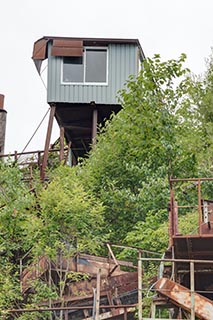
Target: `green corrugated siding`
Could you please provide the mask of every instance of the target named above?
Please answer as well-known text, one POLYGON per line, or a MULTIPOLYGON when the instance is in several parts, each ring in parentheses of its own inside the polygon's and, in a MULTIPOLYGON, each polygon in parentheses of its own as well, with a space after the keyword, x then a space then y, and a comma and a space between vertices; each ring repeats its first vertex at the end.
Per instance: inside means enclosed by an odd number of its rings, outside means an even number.
MULTIPOLYGON (((137 46, 133 45, 117 44, 112 44, 108 46, 108 86, 94 85, 83 85, 61 84, 61 70, 62 58, 58 57, 52 57, 49 53, 48 64, 48 83, 47 98, 48 102, 88 103, 94 101, 98 104, 113 104, 117 103, 117 92, 123 87, 126 80, 128 79, 129 75, 136 75, 137 73, 138 58, 137 53, 137 46)), ((50 44, 49 49, 50 51, 50 44)))

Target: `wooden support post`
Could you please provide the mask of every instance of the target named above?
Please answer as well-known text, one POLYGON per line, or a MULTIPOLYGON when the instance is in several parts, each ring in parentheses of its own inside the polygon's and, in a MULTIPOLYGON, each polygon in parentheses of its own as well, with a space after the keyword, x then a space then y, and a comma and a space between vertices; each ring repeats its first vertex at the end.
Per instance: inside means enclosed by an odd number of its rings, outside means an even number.
POLYGON ((60 162, 64 160, 64 127, 60 127, 60 162))
POLYGON ((139 251, 138 260, 138 320, 142 320, 142 264, 141 255, 141 251, 139 251))
POLYGON ((44 181, 45 177, 45 172, 47 164, 48 156, 49 147, 50 143, 51 136, 53 123, 56 107, 56 105, 54 104, 51 105, 49 120, 47 132, 45 145, 43 159, 41 171, 41 180, 44 181))
POLYGON ((100 300, 100 293, 101 277, 101 270, 100 268, 97 275, 97 279, 96 294, 96 305, 95 316, 95 320, 99 320, 99 316, 100 300))
POLYGON ((95 109, 93 111, 93 116, 92 131, 92 146, 94 147, 96 146, 97 138, 97 133, 98 117, 98 111, 99 110, 95 109))

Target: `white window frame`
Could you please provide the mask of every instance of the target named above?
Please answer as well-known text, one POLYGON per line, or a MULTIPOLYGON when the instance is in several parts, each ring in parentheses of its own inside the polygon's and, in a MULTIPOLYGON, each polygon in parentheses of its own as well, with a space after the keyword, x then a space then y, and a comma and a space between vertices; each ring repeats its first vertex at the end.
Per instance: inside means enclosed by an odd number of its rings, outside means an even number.
POLYGON ((83 82, 67 82, 63 81, 63 58, 61 61, 61 84, 66 85, 85 85, 90 86, 88 85, 97 86, 108 86, 108 58, 109 54, 108 51, 108 47, 94 47, 86 46, 85 48, 84 46, 83 59, 83 82), (101 50, 106 50, 106 82, 87 82, 85 81, 86 73, 86 51, 87 49, 96 50, 103 49, 101 50))

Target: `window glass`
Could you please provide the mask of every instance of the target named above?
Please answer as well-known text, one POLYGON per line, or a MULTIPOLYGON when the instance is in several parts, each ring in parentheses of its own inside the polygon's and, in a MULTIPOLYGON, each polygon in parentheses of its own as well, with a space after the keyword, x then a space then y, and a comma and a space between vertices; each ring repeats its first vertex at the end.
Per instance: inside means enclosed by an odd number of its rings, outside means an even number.
POLYGON ((77 82, 75 83, 83 82, 84 78, 84 72, 83 61, 83 57, 64 57, 63 62, 63 81, 66 82, 77 82))
POLYGON ((86 49, 86 59, 85 78, 85 82, 92 82, 96 83, 100 82, 101 83, 105 83, 107 79, 106 80, 107 70, 107 50, 105 49, 86 49))

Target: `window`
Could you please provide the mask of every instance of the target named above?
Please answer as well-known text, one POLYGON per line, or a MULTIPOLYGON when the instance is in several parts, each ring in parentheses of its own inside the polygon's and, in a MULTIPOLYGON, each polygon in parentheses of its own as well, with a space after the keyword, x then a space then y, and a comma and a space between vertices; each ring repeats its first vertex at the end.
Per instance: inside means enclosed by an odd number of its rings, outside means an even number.
POLYGON ((63 62, 63 81, 66 82, 83 82, 84 74, 83 61, 83 57, 64 57, 63 62))
POLYGON ((107 84, 107 48, 84 48, 84 53, 82 57, 63 57, 63 83, 96 84, 107 84))

